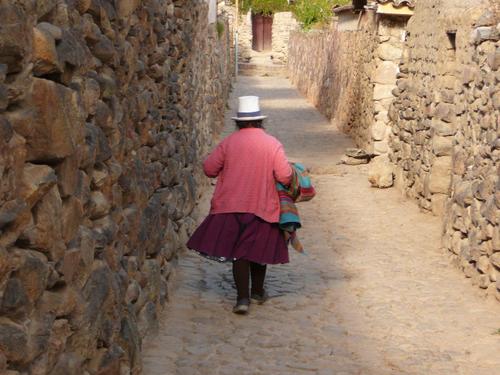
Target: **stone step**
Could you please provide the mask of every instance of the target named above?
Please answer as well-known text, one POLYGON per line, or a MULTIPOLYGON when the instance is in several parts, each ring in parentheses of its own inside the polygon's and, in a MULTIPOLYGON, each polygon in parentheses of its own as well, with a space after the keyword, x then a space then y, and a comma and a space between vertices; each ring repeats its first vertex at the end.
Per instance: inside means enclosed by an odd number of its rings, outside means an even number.
POLYGON ((266 64, 244 63, 239 63, 238 66, 239 75, 246 76, 259 76, 282 77, 287 77, 288 73, 286 65, 280 64, 266 64))

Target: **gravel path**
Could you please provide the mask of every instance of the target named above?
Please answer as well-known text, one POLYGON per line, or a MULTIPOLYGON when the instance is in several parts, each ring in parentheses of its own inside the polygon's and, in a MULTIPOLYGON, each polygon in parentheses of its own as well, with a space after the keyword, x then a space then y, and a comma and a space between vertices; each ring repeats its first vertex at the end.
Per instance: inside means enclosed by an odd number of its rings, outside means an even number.
MULTIPOLYGON (((240 77, 234 91, 231 108, 235 108, 235 98, 241 95, 256 94, 262 97, 263 110, 271 117, 265 127, 283 142, 290 159, 303 162, 312 168, 318 195, 313 201, 299 205, 305 226, 299 234, 309 253, 307 257, 294 253, 290 264, 270 267, 266 287, 273 298, 264 306, 252 306, 248 317, 236 316, 230 312, 235 296, 229 265, 212 263, 190 253, 180 257, 176 290, 163 316, 158 334, 149 338, 145 348, 144 371, 145 375, 204 374, 250 375, 257 374, 344 374, 493 375, 500 374, 500 304, 479 298, 475 287, 457 270, 451 266, 446 255, 439 248, 440 220, 420 212, 415 204, 402 198, 396 189, 380 190, 370 188, 366 176, 366 167, 350 167, 336 165, 345 148, 351 145, 349 140, 339 132, 296 92, 285 79, 273 78, 240 77)), ((200 205, 201 214, 207 214, 208 203, 206 198, 200 205)), ((228 120, 226 134, 234 126, 228 120)))

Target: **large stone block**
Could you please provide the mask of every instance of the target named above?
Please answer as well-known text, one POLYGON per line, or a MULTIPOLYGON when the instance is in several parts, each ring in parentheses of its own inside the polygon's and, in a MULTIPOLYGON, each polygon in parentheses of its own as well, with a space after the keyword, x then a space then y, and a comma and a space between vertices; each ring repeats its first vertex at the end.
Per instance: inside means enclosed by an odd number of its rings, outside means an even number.
POLYGON ((380 45, 379 46, 377 52, 379 58, 383 60, 390 61, 397 61, 402 58, 402 54, 403 52, 401 47, 395 46, 393 44, 389 43, 384 43, 380 45))
POLYGON ((27 160, 38 162, 60 160, 74 153, 79 145, 83 143, 84 135, 84 120, 77 95, 74 91, 54 82, 42 79, 34 79, 31 99, 33 103, 33 112, 23 113, 24 117, 15 116, 11 121, 16 131, 25 137, 27 145, 27 160))
POLYGON ((430 171, 429 182, 429 191, 434 194, 435 193, 449 194, 451 181, 451 168, 452 164, 451 157, 447 156, 443 156, 436 159, 433 164, 430 171))
POLYGON ((375 71, 373 79, 373 83, 393 85, 396 83, 396 77, 399 70, 397 64, 391 61, 381 61, 378 65, 375 71))
POLYGON ((386 99, 394 97, 392 92, 393 90, 396 86, 393 84, 388 84, 390 85, 384 84, 385 85, 380 84, 376 84, 374 88, 373 96, 373 100, 377 101, 386 99))
POLYGON ((447 137, 435 136, 432 138, 432 142, 433 152, 438 156, 450 156, 452 152, 453 144, 453 137, 447 137))

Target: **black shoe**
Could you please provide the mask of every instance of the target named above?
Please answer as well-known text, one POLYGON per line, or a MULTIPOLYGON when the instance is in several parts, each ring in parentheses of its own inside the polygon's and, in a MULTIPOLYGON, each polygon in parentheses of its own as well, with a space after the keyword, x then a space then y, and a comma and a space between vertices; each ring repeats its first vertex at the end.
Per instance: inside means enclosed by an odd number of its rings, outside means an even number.
POLYGON ((260 305, 264 304, 269 298, 269 296, 265 290, 261 293, 263 294, 252 293, 250 299, 251 297, 251 301, 260 305))
POLYGON ((243 299, 239 299, 236 304, 233 308, 233 313, 242 315, 246 315, 247 314, 249 310, 250 300, 247 298, 241 298, 243 299))

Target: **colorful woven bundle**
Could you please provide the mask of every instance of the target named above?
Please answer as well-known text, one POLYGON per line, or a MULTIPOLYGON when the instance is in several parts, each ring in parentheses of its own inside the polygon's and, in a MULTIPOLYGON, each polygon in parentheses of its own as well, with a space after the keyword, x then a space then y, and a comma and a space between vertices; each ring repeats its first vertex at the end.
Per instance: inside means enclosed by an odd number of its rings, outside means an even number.
POLYGON ((289 186, 284 186, 277 182, 277 188, 280 201, 280 227, 284 232, 287 243, 291 244, 294 249, 300 253, 306 252, 296 234, 296 230, 301 227, 300 217, 295 203, 312 199, 315 195, 315 190, 312 184, 307 170, 302 164, 296 163, 291 163, 293 173, 292 180, 289 186))

